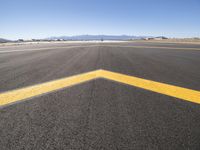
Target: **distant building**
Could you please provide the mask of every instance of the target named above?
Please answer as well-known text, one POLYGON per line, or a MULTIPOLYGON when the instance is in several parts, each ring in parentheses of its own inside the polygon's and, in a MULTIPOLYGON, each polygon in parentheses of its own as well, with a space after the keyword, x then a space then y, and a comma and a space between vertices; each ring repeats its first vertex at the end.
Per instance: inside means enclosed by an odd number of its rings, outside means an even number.
POLYGON ((24 40, 23 39, 19 39, 16 41, 20 42, 24 42, 24 40))
POLYGON ((42 41, 39 39, 33 39, 30 41, 37 42, 42 41))
POLYGON ((169 39, 167 37, 161 36, 159 37, 155 37, 154 40, 160 40, 169 39))
POLYGON ((159 37, 152 37, 148 38, 150 37, 144 38, 144 40, 160 40, 169 39, 167 37, 161 36, 159 37))
POLYGON ((57 41, 64 41, 64 39, 57 39, 57 41))
POLYGON ((144 38, 144 40, 153 40, 155 38, 151 38, 147 37, 148 38, 144 38))

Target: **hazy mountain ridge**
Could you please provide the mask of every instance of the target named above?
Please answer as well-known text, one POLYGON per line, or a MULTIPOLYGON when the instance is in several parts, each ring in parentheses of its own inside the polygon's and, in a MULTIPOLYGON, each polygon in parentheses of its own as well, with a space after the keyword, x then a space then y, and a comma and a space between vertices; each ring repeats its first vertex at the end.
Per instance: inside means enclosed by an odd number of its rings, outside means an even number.
POLYGON ((125 35, 77 35, 75 36, 54 36, 46 38, 40 39, 23 39, 13 40, 3 39, 5 38, 0 38, 0 43, 13 42, 19 42, 36 41, 58 41, 62 40, 67 41, 84 41, 101 40, 120 40, 118 41, 123 40, 121 41, 133 40, 148 39, 149 37, 149 39, 153 38, 151 39, 157 38, 161 38, 165 39, 167 37, 161 36, 157 37, 151 36, 141 36, 125 35))
POLYGON ((0 38, 0 43, 4 43, 9 42, 11 41, 6 39, 0 38))
POLYGON ((137 36, 121 35, 79 35, 75 36, 65 36, 51 37, 46 39, 51 40, 61 39, 66 40, 102 40, 100 39, 107 40, 127 40, 136 39, 140 39, 148 37, 151 37, 149 36, 137 36))

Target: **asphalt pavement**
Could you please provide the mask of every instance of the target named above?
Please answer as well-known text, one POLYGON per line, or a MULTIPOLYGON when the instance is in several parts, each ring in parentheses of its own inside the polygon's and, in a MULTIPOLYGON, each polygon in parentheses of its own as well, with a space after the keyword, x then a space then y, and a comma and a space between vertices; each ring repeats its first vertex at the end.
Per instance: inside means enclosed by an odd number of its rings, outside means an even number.
MULTIPOLYGON (((162 149, 171 150, 200 150, 200 105, 135 87, 103 79, 97 79, 88 82, 49 93, 9 105, 0 108, 0 150, 43 149, 84 149, 88 150, 105 149, 109 150, 114 149, 158 150, 162 149)), ((126 42, 122 43, 103 43, 73 44, 48 44, 28 45, 0 47, 0 94, 9 91, 83 73, 100 69, 111 71, 177 86, 200 91, 200 45, 191 44, 157 43, 126 42)))

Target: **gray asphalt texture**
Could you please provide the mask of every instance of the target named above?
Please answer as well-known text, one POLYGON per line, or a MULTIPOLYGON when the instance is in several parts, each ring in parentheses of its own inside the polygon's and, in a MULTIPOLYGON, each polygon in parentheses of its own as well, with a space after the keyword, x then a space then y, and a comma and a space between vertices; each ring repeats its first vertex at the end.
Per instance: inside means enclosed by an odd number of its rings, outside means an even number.
MULTIPOLYGON (((70 149, 74 150, 78 149, 93 150, 99 149, 114 150, 133 150, 200 150, 200 105, 188 102, 153 92, 103 79, 98 79, 92 81, 29 99, 25 101, 17 103, 0 108, 0 150, 19 150, 23 149, 30 150, 58 149, 59 150, 70 149)), ((0 93, 4 92, 57 79, 99 69, 104 69, 125 74, 183 87, 196 90, 200 90, 200 45, 183 44, 139 43, 128 42, 128 43, 65 44, 44 44, 20 46, 0 47, 0 51, 21 50, 26 51, 0 53, 0 93), (159 47, 157 48, 134 48, 125 46, 140 46, 159 47), (48 48, 52 49, 37 51, 27 51, 31 49, 48 48), (186 48, 199 48, 199 50, 190 50, 186 48), (62 48, 69 46, 80 46, 71 48, 62 48), (160 47, 171 47, 171 49, 159 48, 160 47), (183 48, 177 50, 176 47, 183 48)))

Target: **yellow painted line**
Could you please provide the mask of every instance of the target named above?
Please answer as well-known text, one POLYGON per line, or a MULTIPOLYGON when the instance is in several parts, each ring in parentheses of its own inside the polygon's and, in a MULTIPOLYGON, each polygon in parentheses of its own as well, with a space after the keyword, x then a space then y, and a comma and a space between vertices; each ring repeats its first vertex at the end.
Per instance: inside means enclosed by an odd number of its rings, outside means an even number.
POLYGON ((0 94, 0 106, 8 104, 22 100, 36 96, 46 93, 54 91, 67 87, 78 84, 95 79, 98 77, 96 76, 98 71, 94 71, 92 72, 91 72, 74 76, 57 80, 48 82, 46 83, 40 84, 33 86, 28 87, 12 91, 0 94))
POLYGON ((137 87, 147 90, 162 94, 170 96, 191 102, 200 104, 200 91, 193 90, 176 86, 162 83, 144 79, 136 77, 126 75, 118 73, 107 71, 102 70, 101 72, 101 76, 104 78, 108 79, 122 83, 137 87))
POLYGON ((86 73, 61 79, 40 84, 37 85, 24 88, 11 91, 4 93, 0 93, 0 106, 6 105, 15 102, 27 99, 36 96, 54 91, 56 91, 64 88, 78 84, 95 79, 99 78, 103 78, 121 83, 133 86, 140 88, 158 93, 188 101, 200 104, 200 91, 184 88, 172 85, 162 83, 144 79, 136 77, 113 72, 104 70, 97 70, 90 72, 86 73))

